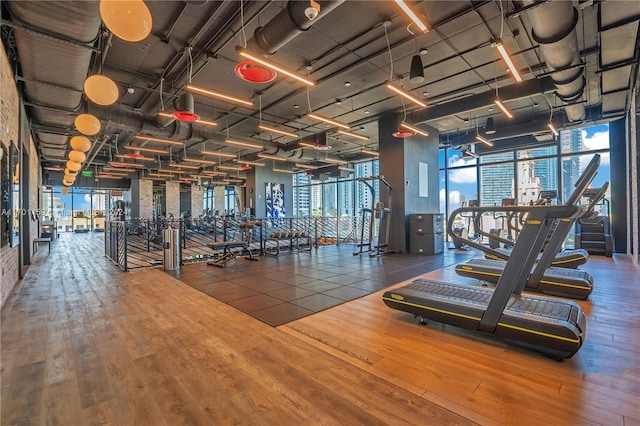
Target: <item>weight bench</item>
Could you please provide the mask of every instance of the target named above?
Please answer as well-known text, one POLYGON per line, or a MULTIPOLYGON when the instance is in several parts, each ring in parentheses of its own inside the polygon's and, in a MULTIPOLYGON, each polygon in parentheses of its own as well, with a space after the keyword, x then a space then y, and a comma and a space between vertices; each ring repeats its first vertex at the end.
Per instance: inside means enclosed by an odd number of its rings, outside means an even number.
POLYGON ((251 244, 252 229, 254 225, 252 222, 239 225, 243 229, 242 236, 247 238, 246 239, 215 242, 208 243, 207 246, 215 252, 222 251, 222 256, 207 262, 208 265, 224 268, 228 262, 238 258, 244 251, 248 251, 248 256, 245 257, 246 260, 258 261, 259 259, 254 256, 250 246, 251 244))
POLYGON ((40 243, 46 243, 48 246, 48 254, 50 254, 51 245, 52 239, 50 238, 35 238, 33 241, 33 253, 35 253, 40 243))

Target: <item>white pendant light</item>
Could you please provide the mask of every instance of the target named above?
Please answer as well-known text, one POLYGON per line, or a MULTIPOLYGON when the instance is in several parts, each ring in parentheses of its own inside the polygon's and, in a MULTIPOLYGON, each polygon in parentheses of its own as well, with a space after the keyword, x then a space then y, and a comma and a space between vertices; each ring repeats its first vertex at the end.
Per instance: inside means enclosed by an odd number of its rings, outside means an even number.
POLYGON ((98 105, 107 106, 114 104, 119 97, 119 90, 117 84, 108 77, 100 74, 95 74, 90 76, 85 80, 84 87, 84 92, 89 99, 90 100, 98 105))
POLYGON ((123 40, 131 42, 138 42, 143 40, 150 34, 152 27, 152 16, 146 4, 141 0, 100 0, 100 15, 106 27, 117 37, 123 40))
POLYGON ((81 133, 85 135, 91 136, 95 135, 99 132, 101 128, 101 124, 98 118, 91 114, 80 114, 75 118, 74 122, 76 129, 81 133))

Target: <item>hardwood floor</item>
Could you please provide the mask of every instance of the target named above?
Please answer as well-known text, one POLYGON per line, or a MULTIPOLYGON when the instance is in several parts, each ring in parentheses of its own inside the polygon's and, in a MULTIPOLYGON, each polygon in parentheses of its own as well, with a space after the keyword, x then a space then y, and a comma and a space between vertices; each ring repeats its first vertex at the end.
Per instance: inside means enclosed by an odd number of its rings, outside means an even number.
MULTIPOLYGON (((587 343, 573 358, 561 363, 485 336, 434 323, 419 327, 411 315, 385 307, 378 292, 275 328, 265 324, 181 282, 157 268, 123 273, 101 256, 101 238, 89 235, 64 235, 52 245, 51 255, 40 249, 26 275, 14 291, 1 312, 1 424, 112 424, 116 425, 235 424, 394 424, 481 424, 572 425, 577 424, 640 425, 640 273, 626 257, 592 258, 583 268, 593 274, 596 286, 591 299, 580 303, 588 314, 587 343)), ((451 267, 431 274, 445 277, 455 275, 451 267)))

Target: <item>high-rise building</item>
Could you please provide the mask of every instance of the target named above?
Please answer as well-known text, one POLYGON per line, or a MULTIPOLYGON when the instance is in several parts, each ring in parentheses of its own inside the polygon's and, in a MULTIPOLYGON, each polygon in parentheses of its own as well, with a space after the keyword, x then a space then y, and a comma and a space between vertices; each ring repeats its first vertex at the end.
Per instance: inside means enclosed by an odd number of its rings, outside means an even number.
MULTIPOLYGON (((580 174, 580 163, 578 154, 568 157, 562 157, 562 194, 561 194, 563 201, 572 193, 576 182, 580 174)), ((582 149, 582 134, 580 129, 571 129, 573 130, 561 131, 560 134, 561 153, 579 153, 582 149)))
POLYGON ((508 198, 513 197, 512 191, 514 174, 513 159, 513 153, 509 152, 482 156, 482 163, 507 161, 509 162, 492 165, 480 166, 480 179, 481 205, 486 206, 501 205, 503 198, 508 198))
MULTIPOLYGON (((541 188, 541 183, 540 178, 536 176, 535 160, 531 159, 517 162, 518 174, 517 187, 512 188, 513 193, 516 194, 516 197, 518 205, 527 205, 533 203, 538 199, 541 188)), ((521 159, 529 158, 529 152, 526 152, 521 155, 521 159)))
POLYGON ((307 217, 311 215, 310 200, 311 202, 311 187, 307 185, 311 184, 311 179, 305 172, 294 174, 293 179, 293 200, 294 216, 301 217, 307 217))

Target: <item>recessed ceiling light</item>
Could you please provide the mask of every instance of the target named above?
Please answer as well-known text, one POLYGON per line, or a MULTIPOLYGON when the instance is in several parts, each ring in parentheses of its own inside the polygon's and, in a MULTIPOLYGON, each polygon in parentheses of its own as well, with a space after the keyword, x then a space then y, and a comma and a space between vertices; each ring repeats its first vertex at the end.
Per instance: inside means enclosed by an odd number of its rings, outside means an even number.
POLYGON ((295 104, 294 103, 293 108, 298 109, 300 106, 301 105, 295 104))
POLYGON ((488 108, 487 111, 489 112, 493 112, 493 108, 488 108))
POLYGON ((427 91, 425 91, 423 92, 422 93, 423 96, 428 96, 429 94, 429 92, 427 91))
POLYGON ((352 84, 348 81, 344 83, 345 88, 346 87, 350 87, 351 85, 352 84))
POLYGON ((371 112, 368 110, 364 110, 365 115, 366 114, 369 114, 371 112))
POLYGON ((419 53, 422 55, 426 55, 428 53, 428 49, 427 48, 424 48, 420 49, 419 53))

